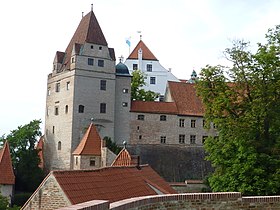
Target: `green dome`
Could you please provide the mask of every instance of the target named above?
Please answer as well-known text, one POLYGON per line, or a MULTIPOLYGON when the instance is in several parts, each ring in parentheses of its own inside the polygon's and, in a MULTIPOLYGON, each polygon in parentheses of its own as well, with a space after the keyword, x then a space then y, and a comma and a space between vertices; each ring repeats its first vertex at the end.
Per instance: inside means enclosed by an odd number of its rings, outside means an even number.
POLYGON ((116 73, 117 75, 130 76, 129 71, 127 66, 121 62, 119 62, 116 66, 116 73))

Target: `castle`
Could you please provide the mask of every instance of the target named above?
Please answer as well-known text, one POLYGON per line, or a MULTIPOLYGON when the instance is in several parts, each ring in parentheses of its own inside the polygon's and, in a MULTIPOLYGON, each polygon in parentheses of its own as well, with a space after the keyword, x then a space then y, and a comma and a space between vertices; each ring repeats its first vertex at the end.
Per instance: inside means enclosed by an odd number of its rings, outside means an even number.
POLYGON ((54 59, 52 72, 48 75, 44 143, 44 163, 47 170, 62 169, 74 169, 74 154, 91 122, 95 125, 101 138, 108 137, 120 145, 125 141, 132 145, 144 144, 189 145, 202 146, 204 138, 209 135, 216 135, 215 129, 206 130, 204 127, 203 112, 201 101, 197 98, 193 84, 181 82, 169 71, 163 68, 155 57, 141 39, 138 44, 125 62, 129 68, 120 61, 116 66, 114 48, 109 48, 107 42, 93 11, 90 11, 81 21, 65 51, 66 52, 57 52, 54 59), (137 68, 148 73, 148 80, 151 87, 146 87, 161 94, 160 101, 151 102, 137 101, 131 101, 131 79, 130 72, 137 68))

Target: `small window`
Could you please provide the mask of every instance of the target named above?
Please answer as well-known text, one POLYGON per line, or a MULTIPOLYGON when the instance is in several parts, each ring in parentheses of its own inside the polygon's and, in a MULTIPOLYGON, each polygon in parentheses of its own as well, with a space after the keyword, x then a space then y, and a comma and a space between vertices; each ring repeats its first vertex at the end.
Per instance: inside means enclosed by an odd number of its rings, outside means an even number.
POLYGON ((61 150, 61 141, 59 141, 58 144, 58 150, 61 150))
POLYGON ((133 64, 133 70, 137 70, 138 68, 138 64, 133 64))
POLYGON ((137 131, 141 130, 140 129, 139 125, 138 127, 137 125, 137 131))
POLYGON ((71 63, 74 63, 75 61, 74 57, 71 58, 71 63))
POLYGON ((129 90, 126 88, 124 88, 123 91, 123 93, 128 93, 129 90))
POLYGON ((75 157, 75 164, 78 165, 78 157, 75 157))
POLYGON ((84 106, 83 105, 79 105, 78 109, 78 113, 84 113, 84 106))
POLYGON ((68 112, 68 105, 66 105, 65 108, 65 114, 69 113, 68 112))
POLYGON ((164 101, 164 95, 160 95, 159 97, 159 101, 162 102, 164 101))
POLYGON ((89 65, 93 66, 94 62, 94 59, 90 58, 88 58, 88 65, 89 65))
POLYGON ((49 87, 48 86, 47 95, 50 96, 51 92, 51 88, 49 87))
POLYGON ((146 69, 148 70, 146 71, 152 72, 152 64, 147 64, 146 69))
POLYGON ((128 103, 127 102, 123 102, 122 105, 123 107, 127 107, 128 105, 128 103))
POLYGON ((106 103, 101 103, 100 106, 100 113, 106 113, 106 103))
POLYGON ((70 84, 69 80, 66 84, 66 90, 69 90, 70 88, 70 84))
POLYGON ((195 128, 196 126, 196 120, 193 120, 192 118, 191 123, 191 128, 195 128))
POLYGON ((181 134, 179 136, 179 142, 180 144, 184 144, 185 142, 185 135, 181 134))
POLYGON ((49 116, 49 107, 47 107, 46 111, 46 115, 49 116))
POLYGON ((99 50, 102 50, 102 46, 99 46, 99 50))
POLYGON ((138 115, 137 118, 139 120, 144 120, 144 115, 138 115))
POLYGON ((140 141, 142 139, 142 135, 139 135, 138 138, 140 141))
POLYGON ((56 106, 55 109, 55 113, 53 114, 58 115, 59 115, 59 107, 56 106))
POLYGON ((160 117, 160 121, 166 121, 166 115, 161 115, 160 117))
POLYGON ((92 44, 91 47, 92 50, 94 48, 92 44))
POLYGON ((55 132, 55 126, 53 126, 52 131, 53 135, 55 132))
POLYGON ((56 83, 56 84, 55 88, 56 86, 55 90, 56 92, 60 92, 60 83, 56 83))
POLYGON ((106 90, 106 80, 100 80, 100 90, 106 90))
POLYGON ((195 144, 196 142, 196 135, 190 135, 190 144, 195 144))
POLYGON ((185 125, 185 120, 183 119, 179 119, 179 127, 184 127, 185 125))
POLYGON ((156 77, 150 77, 150 84, 156 84, 156 77))
POLYGON ((98 66, 100 67, 104 67, 104 60, 98 60, 98 66))
POLYGON ((202 142, 204 145, 205 140, 209 137, 207 136, 203 136, 202 138, 202 142))
POLYGON ((96 161, 95 157, 90 157, 90 166, 96 166, 96 161))
POLYGON ((161 136, 160 139, 161 144, 165 144, 166 142, 166 136, 161 136))

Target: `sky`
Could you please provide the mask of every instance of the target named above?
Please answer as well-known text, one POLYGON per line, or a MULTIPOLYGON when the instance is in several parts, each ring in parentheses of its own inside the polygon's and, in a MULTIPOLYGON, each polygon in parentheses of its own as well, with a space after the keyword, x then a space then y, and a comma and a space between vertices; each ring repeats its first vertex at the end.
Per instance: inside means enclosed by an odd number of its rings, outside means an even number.
POLYGON ((19 126, 26 124, 35 119, 40 119, 44 122, 47 85, 47 75, 51 73, 53 60, 56 52, 65 50, 82 17, 82 13, 87 14, 91 9, 91 5, 101 27, 109 46, 115 49, 116 57, 122 57, 127 58, 129 54, 129 48, 125 41, 127 37, 131 39, 131 52, 141 38, 137 31, 141 31, 142 39, 163 66, 167 69, 171 68, 172 73, 179 79, 189 79, 192 71, 196 70, 198 74, 201 68, 208 65, 228 64, 223 56, 224 49, 230 47, 233 40, 242 39, 251 43, 252 49, 256 48, 256 42, 265 43, 265 34, 269 28, 273 28, 280 22, 280 0, 274 0, 149 0, 50 0, 46 1, 30 0, 10 0, 0 2, 0 24, 1 28, 0 37, 1 42, 0 52, 0 136, 8 134, 19 126))

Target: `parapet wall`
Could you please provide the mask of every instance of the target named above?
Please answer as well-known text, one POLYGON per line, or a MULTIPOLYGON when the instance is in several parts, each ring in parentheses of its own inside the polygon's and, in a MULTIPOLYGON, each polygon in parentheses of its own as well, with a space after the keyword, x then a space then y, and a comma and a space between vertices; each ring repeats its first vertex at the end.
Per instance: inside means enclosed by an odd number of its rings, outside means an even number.
POLYGON ((78 204, 79 205, 64 208, 62 209, 91 210, 135 210, 142 209, 140 210, 163 209, 220 209, 240 209, 244 210, 251 209, 257 210, 276 209, 280 209, 280 196, 262 196, 242 197, 240 192, 222 192, 220 193, 197 193, 175 194, 164 195, 148 196, 139 197, 127 199, 109 204, 109 201, 94 201, 78 204))

